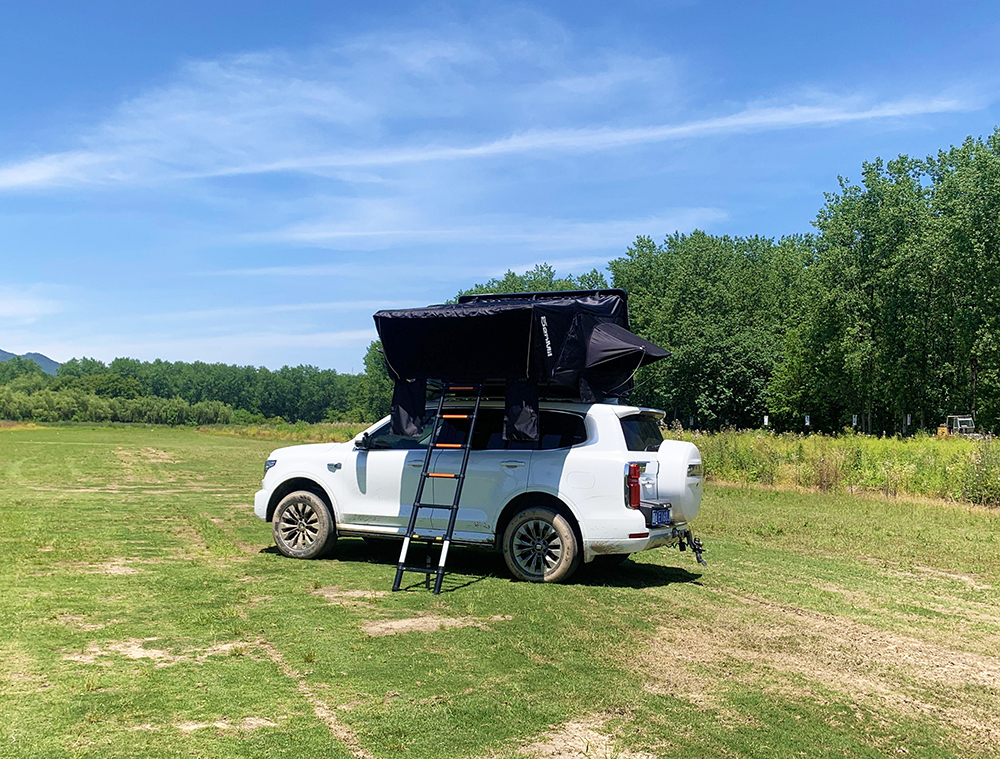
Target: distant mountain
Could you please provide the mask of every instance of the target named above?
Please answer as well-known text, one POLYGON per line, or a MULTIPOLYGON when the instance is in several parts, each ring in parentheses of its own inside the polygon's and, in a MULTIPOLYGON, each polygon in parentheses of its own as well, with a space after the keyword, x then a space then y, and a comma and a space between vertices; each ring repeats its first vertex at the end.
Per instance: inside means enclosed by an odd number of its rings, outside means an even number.
MULTIPOLYGON (((20 358, 33 361, 45 372, 51 375, 55 375, 60 365, 61 364, 42 354, 33 352, 29 352, 20 356, 20 358)), ((6 361, 15 357, 15 354, 0 350, 0 362, 6 361)))

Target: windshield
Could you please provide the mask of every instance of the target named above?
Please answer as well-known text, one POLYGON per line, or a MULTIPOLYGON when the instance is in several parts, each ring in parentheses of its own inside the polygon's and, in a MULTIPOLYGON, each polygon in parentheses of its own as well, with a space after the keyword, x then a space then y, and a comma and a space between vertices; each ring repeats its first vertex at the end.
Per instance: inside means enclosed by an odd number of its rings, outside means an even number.
POLYGON ((659 428, 658 421, 654 416, 643 414, 634 414, 620 419, 628 451, 657 451, 663 439, 659 428))

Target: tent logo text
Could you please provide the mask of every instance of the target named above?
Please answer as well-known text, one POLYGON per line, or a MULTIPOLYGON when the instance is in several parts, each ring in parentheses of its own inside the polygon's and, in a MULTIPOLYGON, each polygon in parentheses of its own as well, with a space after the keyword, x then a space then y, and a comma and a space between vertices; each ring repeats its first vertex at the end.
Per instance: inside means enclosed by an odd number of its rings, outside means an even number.
POLYGON ((548 329, 546 316, 542 315, 540 319, 541 323, 547 356, 551 358, 553 354, 548 329))

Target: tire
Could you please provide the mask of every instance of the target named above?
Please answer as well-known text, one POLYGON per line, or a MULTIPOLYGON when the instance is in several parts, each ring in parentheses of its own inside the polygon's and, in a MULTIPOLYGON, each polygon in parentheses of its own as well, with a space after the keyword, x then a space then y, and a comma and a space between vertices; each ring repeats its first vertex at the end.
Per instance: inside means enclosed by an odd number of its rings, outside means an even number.
POLYGON ((581 553, 573 527, 566 518, 551 508, 543 507, 530 507, 516 514, 505 529, 503 539, 503 555, 508 568, 516 579, 531 582, 561 582, 566 580, 578 569, 581 559, 581 553))
POLYGON ((334 520, 330 509, 318 495, 307 491, 295 491, 284 497, 277 506, 273 516, 273 532, 275 543, 280 553, 290 558, 307 559, 316 559, 325 555, 332 547, 336 538, 334 520))

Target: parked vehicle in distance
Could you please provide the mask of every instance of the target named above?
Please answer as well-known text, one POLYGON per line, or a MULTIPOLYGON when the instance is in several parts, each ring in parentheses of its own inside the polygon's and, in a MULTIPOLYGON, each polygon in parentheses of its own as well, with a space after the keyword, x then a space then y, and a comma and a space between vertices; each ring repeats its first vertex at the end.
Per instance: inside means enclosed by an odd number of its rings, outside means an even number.
MULTIPOLYGON (((483 402, 475 427, 453 540, 456 544, 487 546, 501 551, 511 573, 520 580, 555 582, 569 578, 581 563, 601 558, 614 563, 636 552, 661 547, 691 548, 701 562, 702 543, 689 530, 701 504, 703 473, 700 451, 690 442, 663 440, 658 426, 664 412, 635 406, 542 401, 539 413, 540 439, 534 443, 503 440, 503 400, 483 402)), ((274 541, 282 555, 308 559, 326 555, 338 536, 403 539, 426 455, 431 455, 433 471, 454 472, 461 466, 459 450, 427 450, 436 408, 419 438, 393 435, 388 416, 348 443, 300 445, 275 450, 268 458, 261 490, 255 494, 255 514, 273 524, 274 541)), ((445 406, 438 442, 464 444, 470 426, 467 419, 449 419, 467 409, 460 404, 445 406)), ((416 527, 422 539, 444 534, 449 511, 421 509, 416 527)), ((450 505, 456 481, 436 477, 426 483, 423 501, 450 505)))
POLYGON ((946 418, 945 424, 939 426, 936 433, 939 437, 948 435, 963 434, 963 435, 975 433, 975 423, 972 415, 951 415, 946 418))

